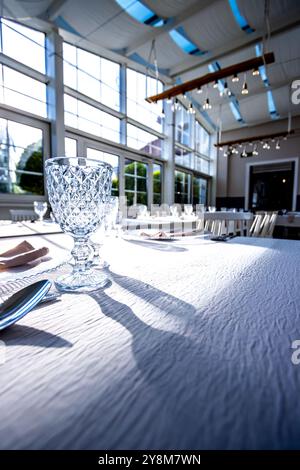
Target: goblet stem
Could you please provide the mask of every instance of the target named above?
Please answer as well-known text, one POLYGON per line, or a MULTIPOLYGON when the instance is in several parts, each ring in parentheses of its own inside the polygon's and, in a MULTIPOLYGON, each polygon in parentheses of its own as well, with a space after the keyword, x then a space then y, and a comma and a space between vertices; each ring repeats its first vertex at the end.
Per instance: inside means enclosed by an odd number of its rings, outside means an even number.
POLYGON ((90 261, 94 255, 94 250, 90 243, 88 243, 88 238, 79 238, 75 237, 74 240, 74 246, 71 252, 75 262, 73 269, 75 273, 79 272, 83 272, 89 269, 90 261))

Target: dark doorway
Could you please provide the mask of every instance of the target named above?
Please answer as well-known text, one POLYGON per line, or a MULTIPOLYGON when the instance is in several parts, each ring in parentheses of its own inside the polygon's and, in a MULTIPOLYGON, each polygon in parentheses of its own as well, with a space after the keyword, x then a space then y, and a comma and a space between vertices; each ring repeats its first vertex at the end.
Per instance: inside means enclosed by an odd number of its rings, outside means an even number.
POLYGON ((255 210, 275 211, 284 209, 292 211, 294 176, 294 162, 287 162, 285 163, 252 166, 250 172, 250 183, 249 208, 255 210))

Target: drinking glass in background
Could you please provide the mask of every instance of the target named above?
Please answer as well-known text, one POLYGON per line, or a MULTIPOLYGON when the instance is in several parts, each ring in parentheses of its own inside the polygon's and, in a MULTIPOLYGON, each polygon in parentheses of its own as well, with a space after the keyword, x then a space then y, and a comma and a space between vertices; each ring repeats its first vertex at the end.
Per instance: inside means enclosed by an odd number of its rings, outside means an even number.
POLYGON ((170 206, 170 211, 172 216, 175 217, 179 217, 179 213, 178 208, 176 204, 174 204, 170 206))
POLYGON ((43 220, 43 218, 47 211, 48 206, 47 202, 35 201, 34 201, 33 206, 34 208, 34 212, 38 215, 38 219, 41 223, 43 220))
MULTIPOLYGON (((94 251, 94 256, 92 262, 92 266, 96 269, 106 269, 109 265, 106 260, 103 259, 101 255, 101 251, 105 242, 105 237, 113 237, 116 232, 118 228, 117 225, 119 210, 119 198, 111 195, 108 199, 105 205, 104 213, 103 222, 100 227, 91 237, 91 244, 94 251)), ((106 280, 109 280, 108 276, 106 280)))
POLYGON ((186 216, 192 216, 193 214, 193 205, 191 204, 185 204, 184 207, 184 212, 186 216))
POLYGON ((71 253, 74 259, 73 271, 56 279, 55 283, 58 289, 65 291, 78 291, 85 292, 104 287, 107 283, 107 276, 91 267, 91 260, 95 254, 89 240, 91 235, 101 224, 105 215, 105 205, 111 193, 112 173, 112 168, 109 164, 82 157, 76 158, 57 157, 47 160, 45 167, 49 199, 56 220, 63 231, 71 235, 74 240, 74 246, 71 253))

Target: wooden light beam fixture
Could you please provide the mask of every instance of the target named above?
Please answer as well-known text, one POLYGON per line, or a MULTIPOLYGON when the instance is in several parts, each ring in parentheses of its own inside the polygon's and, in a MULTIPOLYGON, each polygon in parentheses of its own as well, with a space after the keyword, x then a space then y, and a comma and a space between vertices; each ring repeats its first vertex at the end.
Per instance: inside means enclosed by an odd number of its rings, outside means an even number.
POLYGON ((216 147, 231 147, 235 145, 251 143, 249 142, 255 142, 266 141, 278 138, 282 138, 287 137, 295 132, 296 131, 292 130, 291 131, 269 134, 261 135, 249 138, 245 138, 237 140, 220 142, 213 145, 216 147))
POLYGON ((256 69, 262 65, 269 64, 275 62, 275 58, 273 52, 269 52, 261 56, 253 58, 243 62, 241 62, 219 70, 215 72, 209 73, 203 76, 186 82, 168 89, 159 94, 148 97, 145 99, 150 103, 155 103, 160 100, 167 99, 174 97, 187 92, 201 87, 209 83, 217 81, 221 79, 251 70, 256 69))

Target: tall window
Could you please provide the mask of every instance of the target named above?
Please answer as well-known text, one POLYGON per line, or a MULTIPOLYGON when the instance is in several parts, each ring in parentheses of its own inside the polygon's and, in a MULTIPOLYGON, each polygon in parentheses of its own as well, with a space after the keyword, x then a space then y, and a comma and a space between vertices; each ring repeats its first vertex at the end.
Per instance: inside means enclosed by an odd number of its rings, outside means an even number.
POLYGON ((128 159, 125 159, 125 195, 127 198, 127 202, 128 206, 136 204, 142 204, 147 205, 147 178, 148 166, 147 164, 128 159))
POLYGON ((66 43, 63 46, 64 68, 64 84, 85 95, 113 109, 120 110, 120 65, 116 63, 84 50, 66 43))
POLYGON ((205 156, 209 156, 210 146, 210 135, 198 121, 196 121, 195 124, 195 151, 205 156))
POLYGON ((202 204, 207 205, 207 191, 208 183, 206 179, 194 176, 193 177, 193 203, 194 205, 198 204, 202 204))
POLYGON ((162 107, 162 102, 160 101, 156 104, 150 104, 145 100, 146 96, 150 96, 162 92, 163 88, 162 82, 158 81, 155 79, 144 74, 128 68, 127 71, 127 112, 128 116, 148 127, 153 129, 159 132, 163 132, 162 107))
POLYGON ((176 110, 175 119, 175 140, 178 142, 187 146, 191 146, 191 115, 183 106, 176 110))
POLYGON ((10 120, 4 119, 0 119, 0 137, 1 141, 0 152, 0 192, 23 195, 29 194, 44 195, 43 161, 44 157, 43 130, 41 129, 10 120))
POLYGON ((180 171, 175 171, 175 203, 184 204, 190 203, 191 181, 191 175, 188 173, 180 171))
POLYGON ((162 204, 162 165, 158 164, 153 164, 153 204, 162 204))
POLYGON ((118 196, 119 194, 119 157, 116 155, 109 153, 97 150, 97 149, 87 147, 87 157, 90 158, 104 162, 108 163, 113 167, 112 184, 112 195, 114 196, 118 196))

